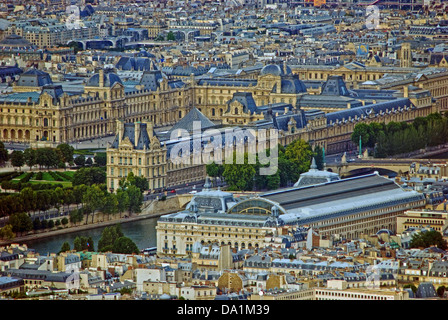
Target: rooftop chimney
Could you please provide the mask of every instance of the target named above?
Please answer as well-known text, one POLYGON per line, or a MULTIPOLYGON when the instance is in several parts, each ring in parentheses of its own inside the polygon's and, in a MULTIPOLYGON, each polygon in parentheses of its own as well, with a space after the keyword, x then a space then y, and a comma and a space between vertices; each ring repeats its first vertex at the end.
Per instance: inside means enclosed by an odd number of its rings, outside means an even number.
POLYGON ((101 69, 99 71, 99 87, 104 87, 104 71, 105 70, 101 69))

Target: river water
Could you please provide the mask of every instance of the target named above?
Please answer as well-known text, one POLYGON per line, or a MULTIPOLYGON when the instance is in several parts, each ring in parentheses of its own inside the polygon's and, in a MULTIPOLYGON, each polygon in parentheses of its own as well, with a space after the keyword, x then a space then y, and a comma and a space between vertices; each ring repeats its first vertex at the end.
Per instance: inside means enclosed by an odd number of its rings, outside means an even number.
MULTIPOLYGON (((103 228, 98 228, 82 231, 63 234, 30 241, 23 242, 31 249, 33 249, 41 255, 46 255, 50 253, 59 253, 63 243, 67 241, 72 249, 74 240, 76 237, 81 236, 92 237, 94 244, 94 249, 96 250, 102 232, 105 227, 103 228)), ((130 238, 135 242, 139 249, 156 246, 156 232, 155 228, 157 223, 158 218, 150 218, 131 222, 122 223, 121 228, 125 236, 130 238)))
MULTIPOLYGON (((63 243, 67 241, 70 245, 73 249, 73 241, 78 236, 92 237, 94 244, 96 250, 99 238, 100 239, 103 228, 96 228, 94 229, 64 234, 31 241, 24 242, 29 248, 34 249, 43 256, 49 253, 58 253, 63 243)), ((139 249, 156 246, 156 232, 155 228, 157 223, 158 218, 151 218, 147 219, 131 222, 121 223, 122 230, 124 234, 135 242, 139 249)), ((448 153, 443 153, 435 156, 431 156, 432 159, 441 159, 448 160, 448 153)))

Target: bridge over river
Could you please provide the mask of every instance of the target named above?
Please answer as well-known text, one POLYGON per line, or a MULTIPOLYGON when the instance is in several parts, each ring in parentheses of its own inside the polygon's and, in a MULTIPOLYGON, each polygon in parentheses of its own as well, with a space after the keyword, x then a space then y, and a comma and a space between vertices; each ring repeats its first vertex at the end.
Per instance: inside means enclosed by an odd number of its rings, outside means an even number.
POLYGON ((447 161, 440 159, 373 159, 361 159, 352 160, 352 161, 329 164, 325 165, 327 170, 337 173, 342 177, 348 175, 354 175, 368 173, 373 171, 377 171, 381 174, 415 173, 420 166, 425 166, 429 165, 436 166, 447 166, 447 161))

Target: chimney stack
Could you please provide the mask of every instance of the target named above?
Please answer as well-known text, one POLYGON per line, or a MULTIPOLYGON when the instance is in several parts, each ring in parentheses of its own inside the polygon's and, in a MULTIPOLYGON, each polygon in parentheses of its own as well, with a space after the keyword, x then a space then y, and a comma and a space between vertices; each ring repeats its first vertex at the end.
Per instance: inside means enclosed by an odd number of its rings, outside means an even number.
POLYGON ((119 120, 117 118, 116 123, 116 130, 118 138, 118 143, 120 143, 123 138, 123 123, 119 120))
POLYGON ((153 123, 149 121, 145 120, 142 122, 146 124, 146 128, 147 132, 149 138, 152 138, 153 136, 153 123))
POLYGON ((134 130, 134 146, 137 146, 138 145, 138 141, 140 134, 141 128, 141 124, 140 122, 136 122, 134 125, 135 129, 134 130))
POLYGON ((101 69, 99 71, 99 87, 102 87, 100 88, 104 87, 104 71, 105 70, 101 69))

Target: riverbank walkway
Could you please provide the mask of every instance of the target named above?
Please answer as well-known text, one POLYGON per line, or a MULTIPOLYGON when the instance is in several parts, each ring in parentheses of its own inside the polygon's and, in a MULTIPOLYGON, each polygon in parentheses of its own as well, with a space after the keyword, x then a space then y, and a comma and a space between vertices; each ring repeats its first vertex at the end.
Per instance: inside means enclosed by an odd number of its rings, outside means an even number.
POLYGON ((92 221, 92 215, 87 216, 80 222, 76 225, 69 223, 70 226, 54 228, 52 230, 38 231, 37 232, 33 231, 25 235, 19 235, 12 239, 0 239, 0 246, 6 246, 13 243, 22 244, 30 241, 63 234, 89 230, 98 228, 102 228, 113 225, 137 221, 140 220, 159 217, 163 215, 176 212, 172 210, 167 212, 149 212, 145 209, 149 206, 145 204, 141 213, 135 213, 131 215, 124 213, 120 216, 117 212, 117 214, 107 216, 101 213, 96 213, 92 221), (88 219, 87 225, 86 223, 86 219, 88 219))

